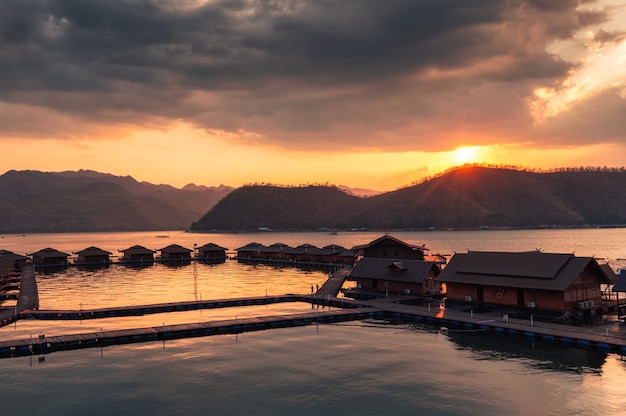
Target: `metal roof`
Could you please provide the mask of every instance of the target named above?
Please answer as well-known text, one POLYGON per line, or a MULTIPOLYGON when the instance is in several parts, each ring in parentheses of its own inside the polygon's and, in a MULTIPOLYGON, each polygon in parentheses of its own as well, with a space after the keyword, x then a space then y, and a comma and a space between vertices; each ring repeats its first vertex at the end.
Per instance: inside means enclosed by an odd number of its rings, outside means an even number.
POLYGON ((472 251, 465 254, 455 254, 436 280, 447 283, 464 283, 485 285, 563 291, 588 267, 591 267, 603 283, 613 283, 593 257, 577 257, 572 254, 561 254, 543 253, 538 251, 517 253, 513 252, 484 252, 472 251))
POLYGON ((119 250, 119 253, 120 252, 133 255, 136 254, 151 254, 155 253, 155 251, 144 247, 139 245, 136 245, 129 248, 123 250, 119 250))
POLYGON ((33 253, 27 254, 30 256, 35 256, 43 258, 50 258, 67 257, 70 255, 69 254, 61 252, 55 249, 51 248, 46 248, 39 251, 33 253))
POLYGON ((7 250, 1 249, 0 249, 0 259, 19 260, 25 260, 29 258, 27 257, 7 250))
POLYGON ((189 249, 181 246, 177 244, 172 244, 160 249, 157 249, 163 253, 188 253, 194 251, 191 249, 189 249))
POLYGON ((225 251, 228 249, 223 247, 222 247, 214 243, 208 243, 196 249, 199 251, 219 251, 223 250, 225 251))
POLYGON ((92 246, 77 252, 73 253, 76 254, 84 256, 101 256, 113 254, 112 253, 101 249, 97 247, 92 246))
POLYGON ((432 269, 436 275, 440 272, 439 267, 434 263, 427 262, 416 260, 373 258, 361 258, 356 264, 349 274, 348 278, 363 278, 416 283, 422 283, 432 269))
POLYGON ((622 273, 613 287, 613 292, 626 292, 626 273, 622 273))
POLYGON ((550 279, 557 275, 558 271, 561 270, 572 256, 568 254, 557 254, 547 255, 538 251, 513 253, 503 252, 469 252, 456 267, 456 272, 461 273, 491 275, 497 275, 517 277, 526 277, 550 279))
POLYGON ((235 250, 240 251, 259 251, 260 249, 267 248, 264 245, 256 242, 251 242, 244 246, 240 247, 235 250))
POLYGON ((361 250, 376 245, 383 243, 391 243, 396 244, 403 245, 413 250, 428 251, 425 245, 418 245, 405 242, 388 234, 386 234, 374 240, 369 243, 352 247, 352 250, 361 250))

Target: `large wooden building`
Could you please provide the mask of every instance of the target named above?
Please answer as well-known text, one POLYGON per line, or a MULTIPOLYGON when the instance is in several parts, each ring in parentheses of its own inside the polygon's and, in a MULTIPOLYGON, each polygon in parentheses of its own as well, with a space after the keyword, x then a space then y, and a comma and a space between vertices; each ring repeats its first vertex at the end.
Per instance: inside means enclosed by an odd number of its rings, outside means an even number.
POLYGON ((440 274, 441 270, 437 264, 418 260, 402 259, 369 258, 365 257, 358 261, 348 275, 348 280, 356 281, 357 289, 394 293, 426 295, 437 295, 442 293, 442 284, 434 279, 440 274))
POLYGON ((418 245, 407 243, 389 235, 390 234, 386 234, 367 244, 353 247, 352 249, 356 252, 358 257, 381 258, 407 259, 418 260, 424 260, 425 253, 428 249, 423 245, 418 245))
POLYGON ((446 285, 447 300, 485 303, 563 312, 578 310, 594 311, 602 306, 602 295, 603 285, 610 285, 615 281, 593 257, 577 257, 572 254, 549 254, 538 251, 524 252, 491 252, 471 251, 464 254, 455 254, 436 280, 446 285))

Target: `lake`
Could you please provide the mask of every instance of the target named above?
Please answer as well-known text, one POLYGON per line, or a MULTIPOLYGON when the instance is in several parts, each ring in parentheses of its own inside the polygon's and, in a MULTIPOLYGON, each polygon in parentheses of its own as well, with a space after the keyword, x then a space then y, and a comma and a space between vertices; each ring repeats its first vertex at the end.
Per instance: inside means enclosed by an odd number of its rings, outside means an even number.
MULTIPOLYGON (((447 333, 431 327, 368 321, 269 330, 248 333, 106 347, 54 353, 41 357, 20 357, 0 360, 3 374, 0 378, 3 414, 90 415, 188 415, 213 414, 269 415, 298 414, 353 415, 408 414, 451 415, 517 414, 524 415, 620 414, 626 405, 622 387, 626 381, 626 362, 617 354, 490 334, 447 333)), ((176 268, 161 264, 139 269, 115 265, 88 273, 72 267, 63 273, 37 274, 42 309, 62 308, 75 309, 177 301, 309 292, 311 285, 320 284, 327 278, 327 271, 246 265, 230 260, 218 265, 193 264, 176 268)), ((317 245, 338 244, 347 248, 370 242, 382 235, 374 232, 300 233, 207 234, 153 233, 110 233, 7 235, 0 237, 0 247, 23 255, 49 246, 69 254, 93 245, 115 253, 138 243, 154 250, 175 243, 189 248, 212 241, 232 251, 253 241, 268 245, 279 242, 294 246, 305 243, 317 245)), ((407 242, 425 244, 433 253, 450 254, 469 250, 539 250, 605 258, 615 270, 626 266, 626 229, 588 229, 584 230, 560 230, 395 232, 391 235, 407 242)), ((232 308, 77 322, 21 321, 0 329, 1 340, 132 327, 310 311, 311 304, 281 304, 249 308, 232 308)))

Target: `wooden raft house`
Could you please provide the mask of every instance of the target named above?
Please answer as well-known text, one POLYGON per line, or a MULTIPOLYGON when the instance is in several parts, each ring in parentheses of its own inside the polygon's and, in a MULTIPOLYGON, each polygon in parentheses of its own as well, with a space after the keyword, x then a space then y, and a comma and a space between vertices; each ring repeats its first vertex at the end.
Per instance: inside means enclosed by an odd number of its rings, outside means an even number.
POLYGON ((348 279, 356 282, 358 290, 369 290, 382 292, 421 295, 442 295, 442 284, 434 279, 441 273, 441 269, 436 263, 426 262, 418 260, 390 259, 376 258, 361 258, 348 275, 348 279))
MULTIPOLYGON (((338 245, 332 244, 323 247, 322 249, 319 249, 318 256, 320 262, 339 263, 344 263, 344 255, 347 251, 347 249, 338 245)), ((353 251, 349 255, 349 260, 348 264, 352 264, 353 260, 353 251)))
POLYGON ((417 245, 408 243, 398 239, 387 234, 376 239, 367 244, 353 247, 353 250, 357 252, 357 257, 384 258, 423 260, 425 259, 425 251, 429 250, 423 245, 417 245))
POLYGON ((603 308, 602 285, 611 285, 614 281, 598 263, 594 257, 577 257, 572 254, 549 254, 538 251, 524 252, 493 252, 471 251, 464 254, 455 254, 436 280, 446 285, 447 300, 498 305, 558 312, 573 312, 579 315, 586 314, 592 315, 603 308))
POLYGON ((36 252, 28 254, 32 259, 33 264, 37 266, 67 266, 69 254, 62 252, 52 248, 45 248, 36 252))
POLYGON ((209 261, 221 261, 226 260, 227 256, 226 252, 227 248, 222 247, 214 243, 208 243, 200 247, 196 248, 195 258, 200 260, 209 261))
POLYGON ((18 269, 22 267, 26 264, 29 259, 27 256, 20 255, 10 251, 2 249, 0 249, 0 261, 8 261, 8 263, 12 265, 13 268, 18 269))
POLYGON ((119 250, 119 252, 123 253, 122 262, 153 262, 156 251, 144 247, 139 245, 135 245, 131 247, 123 250, 119 250))
POLYGON ((244 259, 248 258, 249 259, 260 259, 264 257, 260 255, 262 251, 263 252, 266 247, 258 242, 252 242, 236 249, 237 253, 237 258, 244 259))
POLYGON ((199 261, 206 263, 221 263, 225 262, 228 257, 226 254, 227 248, 218 245, 214 243, 208 243, 204 245, 196 248, 196 253, 194 254, 194 258, 199 261))
POLYGON ((111 263, 110 256, 112 253, 108 251, 101 249, 97 247, 92 246, 79 251, 73 253, 78 256, 74 264, 81 265, 107 265, 111 263))
POLYGON ((191 254, 193 250, 181 246, 177 244, 172 244, 157 250, 160 251, 160 259, 163 260, 174 261, 187 260, 191 260, 191 254))

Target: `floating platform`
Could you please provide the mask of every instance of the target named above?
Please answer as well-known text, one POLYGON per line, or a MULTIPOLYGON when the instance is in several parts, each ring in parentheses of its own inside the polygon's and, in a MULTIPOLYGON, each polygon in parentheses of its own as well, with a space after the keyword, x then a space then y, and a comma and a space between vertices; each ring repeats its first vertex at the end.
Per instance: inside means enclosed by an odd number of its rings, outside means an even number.
POLYGON ((216 335, 233 334, 270 329, 310 325, 316 323, 333 323, 374 318, 382 318, 383 312, 373 308, 359 308, 334 311, 321 311, 279 316, 270 316, 189 324, 172 325, 90 333, 46 337, 42 335, 35 339, 0 341, 0 358, 45 354, 59 351, 152 341, 162 341, 174 339, 216 335))
POLYGON ((238 333, 251 331, 308 325, 315 323, 332 323, 373 318, 406 323, 412 322, 445 328, 449 331, 460 331, 476 333, 491 332, 500 335, 536 339, 584 348, 594 348, 626 355, 626 326, 619 321, 588 327, 534 321, 532 316, 528 319, 512 318, 495 311, 468 312, 464 309, 451 307, 431 309, 431 305, 407 305, 412 296, 400 295, 368 300, 355 300, 335 297, 332 293, 336 291, 345 277, 343 269, 336 271, 323 286, 324 292, 308 295, 292 295, 181 302, 87 310, 37 310, 38 302, 36 284, 32 267, 24 267, 17 307, 2 311, 0 324, 7 324, 21 318, 59 320, 98 319, 193 310, 261 305, 284 302, 305 302, 338 308, 338 310, 240 319, 131 329, 49 337, 34 339, 0 341, 0 358, 24 355, 43 354, 63 350, 191 337, 238 333))

